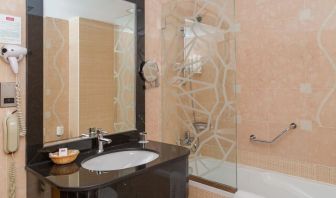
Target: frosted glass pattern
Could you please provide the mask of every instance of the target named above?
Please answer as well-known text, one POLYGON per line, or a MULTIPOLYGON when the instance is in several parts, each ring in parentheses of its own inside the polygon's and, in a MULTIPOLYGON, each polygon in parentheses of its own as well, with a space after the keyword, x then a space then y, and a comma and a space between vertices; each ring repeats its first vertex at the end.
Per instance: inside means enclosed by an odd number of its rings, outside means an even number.
POLYGON ((234 1, 229 0, 183 1, 176 0, 164 5, 162 19, 163 55, 164 69, 162 86, 163 92, 163 121, 162 125, 164 141, 181 145, 191 149, 189 173, 193 175, 199 176, 209 180, 236 187, 236 118, 235 95, 235 75, 236 71, 235 52, 235 41, 234 32, 240 27, 234 23, 234 1))

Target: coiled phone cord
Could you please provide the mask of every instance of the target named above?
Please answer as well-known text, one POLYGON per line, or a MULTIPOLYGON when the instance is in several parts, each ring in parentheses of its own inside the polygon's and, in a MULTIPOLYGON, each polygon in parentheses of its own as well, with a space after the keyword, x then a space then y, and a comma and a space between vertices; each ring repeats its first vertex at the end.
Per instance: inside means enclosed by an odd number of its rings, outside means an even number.
POLYGON ((18 75, 16 75, 16 94, 17 110, 18 124, 19 128, 20 136, 25 136, 27 131, 25 124, 24 115, 22 111, 22 105, 21 88, 20 81, 18 75))
POLYGON ((11 156, 11 160, 8 170, 9 183, 8 190, 8 197, 11 198, 15 198, 16 196, 16 169, 15 164, 14 153, 12 153, 11 156))

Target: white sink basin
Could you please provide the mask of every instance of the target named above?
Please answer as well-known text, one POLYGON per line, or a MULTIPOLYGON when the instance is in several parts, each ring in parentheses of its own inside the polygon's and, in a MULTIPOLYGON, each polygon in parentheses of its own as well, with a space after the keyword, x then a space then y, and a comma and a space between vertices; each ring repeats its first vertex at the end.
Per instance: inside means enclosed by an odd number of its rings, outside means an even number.
POLYGON ((148 163, 154 160, 160 156, 156 153, 149 151, 136 150, 130 151, 123 151, 105 154, 88 160, 82 163, 82 167, 89 170, 98 171, 107 171, 124 169, 141 165, 148 163))

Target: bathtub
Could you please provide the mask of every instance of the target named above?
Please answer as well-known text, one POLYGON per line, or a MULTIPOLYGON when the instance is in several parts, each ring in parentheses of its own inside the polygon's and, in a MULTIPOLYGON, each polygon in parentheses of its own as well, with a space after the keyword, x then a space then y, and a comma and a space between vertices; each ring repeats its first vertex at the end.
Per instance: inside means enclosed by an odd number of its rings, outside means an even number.
MULTIPOLYGON (((198 172, 203 178, 233 186, 237 186, 238 190, 248 192, 264 198, 336 198, 336 185, 332 185, 325 183, 288 175, 267 170, 241 165, 237 165, 237 185, 236 185, 236 168, 235 164, 220 161, 215 159, 202 157, 196 161, 191 159, 189 165, 189 170, 192 175, 197 170, 198 172), (213 169, 209 168, 213 167, 213 169)), ((209 187, 209 191, 216 192, 220 195, 224 194, 229 198, 233 197, 235 195, 218 191, 215 191, 209 187)), ((205 189, 206 185, 197 184, 193 184, 200 188, 205 189)))

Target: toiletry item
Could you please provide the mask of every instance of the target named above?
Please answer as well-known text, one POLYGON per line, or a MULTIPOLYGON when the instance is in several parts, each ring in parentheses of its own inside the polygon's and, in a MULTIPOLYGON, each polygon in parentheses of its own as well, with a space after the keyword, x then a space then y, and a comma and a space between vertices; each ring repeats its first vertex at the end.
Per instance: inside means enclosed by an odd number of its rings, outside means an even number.
POLYGON ((61 152, 49 153, 49 158, 56 164, 68 164, 76 160, 76 159, 80 152, 78 151, 80 150, 67 150, 67 155, 65 156, 61 156, 60 153, 61 152))
POLYGON ((64 157, 68 155, 68 149, 66 148, 60 148, 58 154, 60 157, 64 157))

